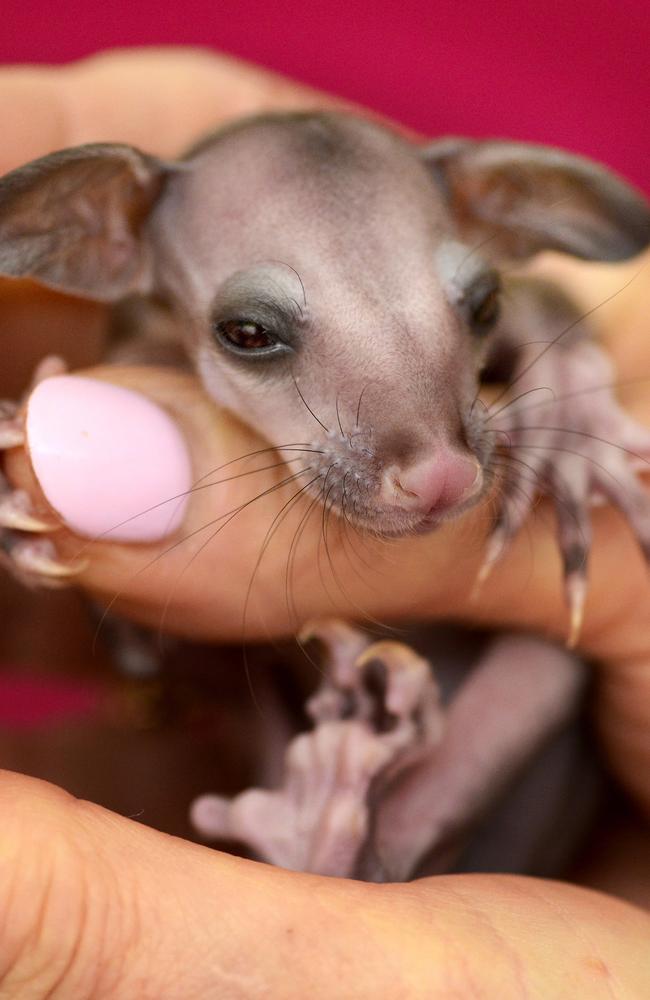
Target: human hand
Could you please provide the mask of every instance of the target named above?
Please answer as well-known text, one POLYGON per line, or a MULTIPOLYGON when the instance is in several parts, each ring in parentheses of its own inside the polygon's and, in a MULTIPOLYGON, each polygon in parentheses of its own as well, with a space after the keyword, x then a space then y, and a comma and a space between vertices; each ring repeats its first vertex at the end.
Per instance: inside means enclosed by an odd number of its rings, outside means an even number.
MULTIPOLYGON (((63 975, 60 995, 142 996, 139 976, 152 996, 254 996, 263 989, 277 996, 331 995, 332 977, 343 962, 348 995, 389 995, 436 996, 478 987, 487 995, 521 995, 521 973, 531 993, 562 996, 565 988, 592 996, 608 990, 611 975, 631 997, 647 992, 650 972, 639 964, 650 925, 646 917, 612 899, 533 880, 452 877, 381 889, 277 871, 167 838, 27 779, 9 775, 4 782, 6 824, 1 878, 18 876, 7 941, 6 995, 21 995, 17 981, 45 994, 53 976, 63 975), (68 937, 54 916, 64 900, 71 918, 68 937), (137 935, 130 918, 143 928, 155 922, 157 936, 137 935), (33 944, 38 913, 45 933, 33 944), (572 936, 557 915, 559 908, 576 933, 572 936), (107 930, 102 941, 95 928, 105 917, 107 930), (35 856, 42 858, 42 870, 31 868, 35 856), (86 986, 96 972, 100 986, 86 986), (130 934, 139 944, 126 948, 130 934)), ((520 540, 476 605, 468 600, 488 522, 478 514, 429 536, 377 550, 355 542, 372 566, 361 565, 362 579, 351 572, 342 540, 332 531, 330 554, 346 593, 329 584, 341 613, 379 617, 453 617, 567 634, 553 534, 539 514, 531 524, 534 573, 527 539, 520 540)), ((47 151, 48 147, 99 138, 124 139, 161 153, 174 153, 217 117, 317 100, 289 84, 268 83, 265 75, 199 54, 119 57, 51 76, 36 74, 39 86, 76 108, 77 130, 39 148, 18 150, 16 162, 47 151), (156 143, 168 93, 201 93, 197 121, 184 118, 168 149, 156 143), (125 89, 130 122, 113 125, 117 79, 125 89), (143 95, 142 74, 154 82, 143 95), (213 93, 217 112, 203 96, 213 93)), ((241 636, 243 598, 271 521, 291 494, 278 492, 244 509, 185 570, 191 553, 181 544, 143 572, 175 539, 148 547, 84 542, 62 529, 56 545, 72 559, 82 550, 91 558, 80 584, 108 601, 119 593, 119 608, 158 626, 164 609, 166 626, 184 634, 220 640, 241 636)), ((648 804, 648 592, 645 567, 617 514, 597 510, 591 590, 582 648, 602 660, 599 715, 612 762, 642 803, 648 804), (613 598, 611 582, 622 564, 627 570, 613 598)), ((158 402, 176 419, 189 445, 196 477, 265 444, 212 406, 192 379, 170 372, 102 369, 94 376, 135 388, 158 402)), ((247 614, 247 635, 285 634, 295 628, 283 588, 287 551, 302 510, 279 530, 258 569, 247 614)), ((646 349, 639 332, 646 279, 610 309, 608 326, 622 379, 644 370, 646 349)), ((333 612, 314 557, 322 526, 309 522, 297 553, 293 585, 299 619, 333 612)), ((186 534, 252 498, 246 478, 193 494, 182 532, 186 534)), ((564 264, 561 273, 597 302, 605 297, 604 282, 625 284, 626 269, 581 271, 564 264)), ((21 286, 20 309, 40 335, 55 298, 21 286)), ((79 341, 90 319, 100 340, 101 316, 93 307, 67 302, 68 337, 79 341)), ((38 495, 28 462, 17 451, 8 468, 14 480, 38 495)), ((26 77, 12 99, 40 103, 26 77)), ((260 493, 283 477, 270 469, 255 482, 260 493)), ((648 406, 639 392, 632 400, 642 418, 648 406)), ((18 294, 14 286, 6 292, 15 307, 18 294)))

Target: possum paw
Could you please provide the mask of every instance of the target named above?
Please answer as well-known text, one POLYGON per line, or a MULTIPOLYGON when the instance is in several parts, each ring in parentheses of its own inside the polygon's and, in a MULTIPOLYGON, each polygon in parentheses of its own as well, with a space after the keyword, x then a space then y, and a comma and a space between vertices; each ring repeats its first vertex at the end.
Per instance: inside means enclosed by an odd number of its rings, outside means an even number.
POLYGON ((518 384, 518 400, 503 408, 491 425, 498 434, 504 484, 495 525, 479 580, 483 581, 521 527, 540 494, 548 495, 554 503, 560 551, 563 563, 566 593, 571 615, 569 645, 576 643, 581 625, 586 589, 587 565, 591 544, 590 505, 606 499, 623 512, 646 557, 650 559, 650 496, 638 478, 639 471, 650 470, 650 430, 636 423, 618 404, 611 389, 612 367, 606 353, 592 341, 581 341, 558 353, 544 374, 545 394, 532 395, 532 390, 522 393, 518 384))
MULTIPOLYGON (((38 584, 52 587, 63 586, 68 579, 78 573, 81 566, 68 563, 59 558, 53 540, 44 536, 59 526, 47 513, 36 509, 25 491, 12 488, 2 470, 2 453, 25 445, 24 419, 21 404, 11 401, 0 401, 0 560, 15 577, 28 584, 38 584)), ((38 366, 32 381, 32 388, 45 378, 62 372, 66 368, 58 358, 47 358, 38 366)))
POLYGON ((369 643, 363 634, 340 622, 320 622, 301 637, 318 640, 325 648, 327 664, 325 680, 307 707, 316 728, 293 739, 285 754, 285 775, 282 787, 274 791, 251 789, 231 800, 212 795, 201 796, 192 806, 192 821, 204 837, 243 841, 265 860, 289 869, 343 877, 356 875, 371 842, 374 811, 381 798, 381 787, 437 744, 444 728, 437 687, 428 664, 411 649, 395 642, 369 643))

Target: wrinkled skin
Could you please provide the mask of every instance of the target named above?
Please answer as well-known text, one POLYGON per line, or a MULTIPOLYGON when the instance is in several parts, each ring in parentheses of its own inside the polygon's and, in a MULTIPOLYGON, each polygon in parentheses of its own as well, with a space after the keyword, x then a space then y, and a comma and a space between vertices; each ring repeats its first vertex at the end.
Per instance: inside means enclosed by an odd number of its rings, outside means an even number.
MULTIPOLYGON (((260 427, 276 446, 303 442, 323 453, 304 457, 318 479, 311 488, 341 509, 345 482, 348 517, 379 533, 396 534, 419 527, 424 512, 404 509, 381 492, 382 476, 390 467, 405 468, 445 447, 467 453, 469 441, 479 437, 476 417, 470 412, 482 353, 480 339, 468 334, 466 319, 455 303, 454 272, 468 250, 454 242, 451 223, 430 172, 407 144, 377 127, 315 120, 264 124, 226 134, 192 159, 192 171, 172 178, 164 198, 152 219, 152 237, 160 264, 159 283, 183 309, 181 323, 205 385, 218 401, 260 427), (233 356, 210 335, 210 324, 235 316, 265 317, 264 303, 282 313, 283 332, 292 352, 258 359, 233 356), (216 219, 217 232, 206 231, 205 216, 216 219), (394 250, 408 245, 408 254, 394 250)), ((476 440, 485 462, 490 449, 486 441, 476 440)))

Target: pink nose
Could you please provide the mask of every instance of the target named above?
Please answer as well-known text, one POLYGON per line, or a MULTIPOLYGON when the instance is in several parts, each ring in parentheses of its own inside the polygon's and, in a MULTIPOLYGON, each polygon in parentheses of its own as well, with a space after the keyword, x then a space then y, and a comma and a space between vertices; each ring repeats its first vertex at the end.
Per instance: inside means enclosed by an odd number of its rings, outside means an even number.
POLYGON ((477 459, 464 456, 450 449, 440 448, 434 455, 414 465, 404 468, 392 466, 385 471, 381 491, 382 499, 399 507, 428 514, 442 513, 478 492, 482 484, 482 471, 477 459))

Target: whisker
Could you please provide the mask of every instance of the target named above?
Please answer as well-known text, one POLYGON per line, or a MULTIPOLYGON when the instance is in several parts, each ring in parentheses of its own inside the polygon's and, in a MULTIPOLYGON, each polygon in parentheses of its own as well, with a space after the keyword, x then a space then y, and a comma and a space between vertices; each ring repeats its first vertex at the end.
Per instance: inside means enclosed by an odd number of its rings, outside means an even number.
POLYGON ((488 414, 485 420, 486 425, 490 420, 494 419, 507 410, 519 400, 531 394, 541 391, 549 391, 554 398, 545 402, 549 403, 557 402, 557 398, 553 389, 549 386, 538 386, 520 393, 507 402, 495 412, 491 412, 490 408, 488 408, 488 414))
POLYGON ((314 498, 303 515, 299 523, 289 548, 286 565, 285 574, 285 600, 289 616, 294 622, 297 630, 299 622, 296 605, 291 596, 291 588, 297 550, 309 518, 323 496, 323 488, 314 498))
POLYGON ((542 450, 551 451, 573 455, 585 459, 605 473, 620 487, 620 483, 610 470, 587 454, 559 446, 545 445, 513 445, 514 448, 529 450, 542 450))
POLYGON ((333 502, 328 509, 324 504, 323 533, 323 538, 327 559, 332 577, 335 583, 344 599, 362 615, 362 617, 376 625, 382 625, 364 611, 350 596, 346 588, 343 584, 334 564, 331 553, 328 536, 328 531, 333 509, 333 502))
POLYGON ((346 436, 342 426, 339 407, 339 396, 337 392, 335 402, 336 416, 340 432, 342 437, 346 436))
POLYGON ((226 468, 236 462, 259 455, 280 450, 295 450, 311 453, 320 454, 324 452, 308 447, 303 448, 296 444, 279 446, 269 446, 246 454, 214 468, 202 476, 188 489, 150 506, 123 520, 114 524, 109 528, 85 541, 83 545, 78 551, 77 556, 83 555, 91 544, 100 541, 112 532, 136 519, 154 511, 170 503, 181 500, 203 489, 223 484, 250 475, 285 465, 298 459, 284 460, 274 464, 254 469, 219 480, 213 483, 204 484, 204 480, 209 476, 226 468))
POLYGON ((522 466, 531 474, 526 478, 526 482, 530 483, 539 489, 543 478, 541 474, 528 463, 512 455, 508 455, 501 461, 495 460, 493 463, 494 467, 509 470, 514 478, 516 472, 512 467, 512 463, 522 466))
MULTIPOLYGON (((532 507, 535 493, 528 493, 521 484, 514 476, 505 463, 502 466, 503 470, 502 475, 502 480, 507 488, 507 490, 517 490, 532 507)), ((526 482, 534 486, 538 486, 538 480, 533 481, 527 478, 526 482)))
MULTIPOLYGON (((571 493, 565 483, 564 497, 561 492, 549 488, 550 484, 548 477, 543 472, 538 472, 526 462, 509 454, 501 465, 507 467, 508 461, 514 461, 530 470, 535 480, 527 479, 528 482, 538 487, 539 492, 549 490, 544 495, 554 502, 561 505, 575 522, 579 529, 583 542, 586 543, 580 524, 580 520, 576 514, 574 506, 569 498, 571 493)), ((535 497, 525 494, 532 511, 535 497)), ((507 483, 510 489, 517 485, 511 480, 507 483)), ((561 477, 556 472, 556 476, 561 477)), ((542 499, 541 494, 538 499, 542 499)))
POLYGON ((595 386, 591 386, 586 388, 555 396, 553 400, 543 400, 515 410, 511 416, 526 412, 543 406, 547 406, 570 399, 577 397, 611 389, 618 389, 637 384, 646 383, 650 381, 650 376, 640 376, 633 378, 605 383, 595 386))
POLYGON ((624 291, 635 281, 645 268, 645 264, 616 291, 582 314, 561 331, 558 335, 548 342, 544 348, 519 372, 493 401, 493 405, 498 402, 522 378, 527 374, 534 365, 540 361, 542 357, 568 333, 624 291))
MULTIPOLYGON (((360 534, 353 523, 348 516, 346 508, 347 497, 345 485, 346 479, 351 473, 347 472, 344 478, 342 486, 342 497, 341 510, 343 523, 348 526, 363 540, 364 536, 360 534)), ((375 567, 366 562, 352 543, 346 530, 346 537, 349 545, 357 559, 371 572, 375 572, 375 567)))
POLYGON ((322 511, 322 537, 329 567, 332 577, 344 600, 358 612, 362 618, 374 625, 383 628, 388 626, 372 616, 352 598, 347 589, 342 582, 333 560, 329 543, 328 532, 335 501, 332 501, 328 509, 327 503, 329 495, 337 484, 333 483, 324 501, 322 511))
MULTIPOLYGON (((311 466, 301 470, 270 488, 260 493, 233 511, 226 519, 198 548, 192 555, 174 583, 166 601, 160 625, 161 633, 164 626, 164 621, 172 599, 180 583, 188 570, 198 557, 222 530, 230 524, 238 514, 261 498, 275 492, 283 486, 295 480, 306 472, 311 471, 311 466)), ((220 517, 206 525, 202 530, 211 526, 223 517, 220 517)))
MULTIPOLYGON (((620 444, 585 431, 569 428, 554 427, 543 425, 538 426, 532 425, 516 427, 516 432, 547 430, 560 433, 572 434, 594 440, 598 442, 617 449, 645 464, 650 465, 650 460, 642 455, 631 450, 620 444)), ((527 447, 524 442, 520 447, 527 447)))
POLYGON ((255 694, 253 686, 246 644, 246 623, 249 604, 255 579, 263 558, 276 532, 304 492, 320 478, 321 473, 304 485, 289 498, 275 515, 267 531, 249 581, 246 591, 242 613, 242 656, 248 685, 252 700, 259 714, 264 714, 255 694))
POLYGON ((367 389, 371 383, 367 383, 361 390, 358 402, 356 413, 356 417, 355 428, 359 428, 359 423, 361 407, 363 397, 367 389))
POLYGON ((485 401, 481 399, 481 393, 484 387, 479 380, 476 393, 469 408, 469 416, 471 417, 477 404, 479 404, 483 406, 485 412, 489 414, 489 408, 485 401))
POLYGON ((93 642, 93 656, 96 651, 96 644, 102 624, 112 608, 124 593, 128 585, 174 550, 192 538, 211 527, 220 521, 226 519, 226 525, 237 514, 261 498, 273 492, 302 475, 305 470, 301 470, 258 494, 258 495, 188 533, 168 546, 132 574, 125 585, 116 592, 104 610, 97 625, 93 642))
POLYGON ((338 463, 333 463, 328 469, 323 486, 324 499, 321 511, 320 525, 321 531, 317 548, 317 567, 321 584, 326 595, 335 612, 338 614, 339 610, 337 603, 332 597, 324 577, 321 558, 321 543, 325 538, 325 514, 329 498, 336 484, 333 482, 327 490, 327 480, 332 470, 338 463))
POLYGON ((298 395, 306 408, 311 415, 322 428, 328 433, 330 433, 329 429, 318 417, 314 412, 306 401, 299 387, 293 372, 291 370, 291 376, 298 395))
MULTIPOLYGON (((527 583, 529 583, 533 576, 534 572, 534 568, 536 551, 534 546, 532 529, 529 520, 526 520, 523 526, 528 544, 529 554, 529 559, 530 567, 528 572, 527 583)), ((505 515, 505 521, 506 525, 510 519, 506 510, 505 515)), ((522 492, 528 501, 529 499, 522 488, 522 492)), ((495 515, 494 520, 495 524, 497 523, 497 519, 495 515)), ((510 530, 508 527, 508 532, 510 535, 510 530)), ((548 522, 545 517, 545 522, 548 522)))
POLYGON ((322 477, 324 473, 320 473, 305 484, 284 503, 273 519, 264 539, 249 581, 245 597, 242 620, 242 634, 245 635, 246 617, 255 578, 264 556, 275 534, 288 514, 298 501, 303 493, 322 477))

